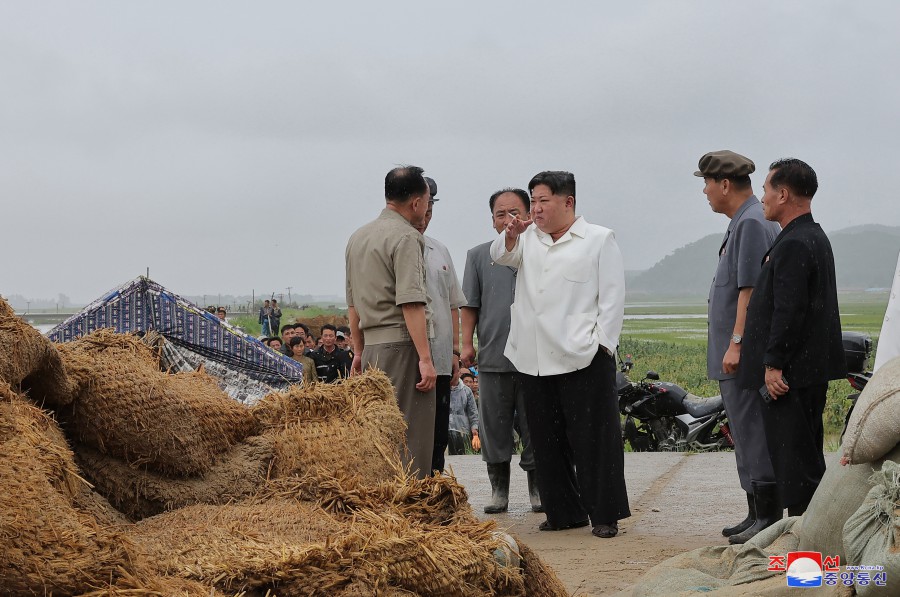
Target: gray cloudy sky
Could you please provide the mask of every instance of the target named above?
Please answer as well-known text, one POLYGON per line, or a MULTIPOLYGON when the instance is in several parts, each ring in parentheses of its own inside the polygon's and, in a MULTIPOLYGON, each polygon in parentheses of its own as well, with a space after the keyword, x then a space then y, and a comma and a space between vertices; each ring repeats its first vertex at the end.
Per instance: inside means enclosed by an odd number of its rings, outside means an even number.
POLYGON ((676 248, 726 227, 725 217, 711 213, 693 172, 702 153, 726 147, 750 156, 758 165, 754 186, 760 194, 767 163, 784 156, 800 157, 817 169, 821 186, 812 209, 827 231, 864 223, 900 224, 893 191, 900 134, 898 3, 837 1, 755 2, 662 0, 642 2, 158 2, 0 2, 0 193, 2 197, 0 292, 38 298, 63 293, 84 302, 150 268, 151 276, 180 294, 274 292, 342 294, 344 243, 353 230, 376 216, 383 205, 383 175, 397 163, 419 164, 439 182, 439 199, 429 234, 447 243, 462 275, 466 249, 491 238, 488 196, 501 186, 525 186, 534 172, 566 168, 577 175, 579 211, 590 221, 615 228, 628 269, 645 269, 676 248))

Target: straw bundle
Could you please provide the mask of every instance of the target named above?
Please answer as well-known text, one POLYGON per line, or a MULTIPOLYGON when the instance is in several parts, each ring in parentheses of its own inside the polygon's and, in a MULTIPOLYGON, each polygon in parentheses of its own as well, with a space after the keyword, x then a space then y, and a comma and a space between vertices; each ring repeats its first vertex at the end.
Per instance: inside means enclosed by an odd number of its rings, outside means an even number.
POLYGON ((194 506, 148 519, 134 525, 130 537, 147 561, 155 562, 159 572, 214 583, 220 590, 271 590, 280 595, 332 594, 349 585, 358 587, 357 594, 383 594, 400 588, 418 595, 444 595, 525 594, 521 571, 502 567, 491 556, 499 544, 492 532, 496 525, 491 522, 444 527, 415 525, 398 515, 361 511, 349 522, 340 524, 319 508, 303 501, 273 499, 266 502, 218 506, 194 506))
POLYGON ((79 445, 74 448, 77 460, 84 474, 115 507, 134 521, 189 505, 200 504, 221 504, 241 499, 258 491, 265 482, 273 456, 272 441, 262 437, 252 437, 239 444, 220 457, 207 472, 200 476, 171 478, 163 474, 140 467, 134 467, 123 461, 101 453, 87 446, 79 445))
POLYGON ((77 596, 78 597, 225 597, 235 595, 231 593, 223 593, 215 589, 211 585, 176 577, 165 577, 144 570, 135 574, 129 574, 122 570, 122 576, 112 584, 108 584, 77 596))
POLYGON ((0 298, 0 380, 4 380, 14 388, 27 392, 31 399, 40 404, 46 403, 53 405, 63 404, 70 400, 67 378, 58 353, 53 345, 33 327, 18 317, 6 301, 0 298))
POLYGON ((116 532, 100 527, 91 515, 80 512, 73 507, 72 499, 83 482, 78 476, 72 455, 54 421, 22 398, 14 394, 6 383, 0 385, 0 475, 3 485, 0 497, 0 585, 4 593, 70 594, 88 590, 118 576, 119 570, 128 568, 128 541, 116 532))
POLYGON ((308 326, 313 335, 318 338, 321 332, 321 327, 326 324, 331 324, 337 327, 350 325, 347 316, 333 315, 319 315, 311 318, 297 318, 295 323, 302 323, 308 326))
POLYGON ((224 394, 213 379, 204 373, 165 374, 159 370, 157 355, 134 336, 117 334, 109 330, 98 330, 90 335, 59 347, 65 366, 76 387, 71 410, 65 413, 67 427, 73 439, 136 465, 143 465, 163 473, 174 475, 196 475, 207 471, 213 464, 217 456, 256 431, 256 423, 247 409, 224 394))
POLYGON ((527 545, 516 537, 515 538, 520 552, 522 569, 526 587, 528 587, 527 593, 529 597, 568 597, 569 593, 551 568, 544 563, 537 554, 532 551, 527 545))
MULTIPOLYGON (((330 549, 326 546, 328 538, 340 532, 340 525, 312 503, 273 500, 263 503, 216 506, 200 505, 187 507, 136 523, 130 530, 130 538, 136 543, 138 552, 155 565, 159 573, 214 583, 224 590, 231 591, 270 587, 284 579, 295 575, 316 574, 314 562, 330 549), (300 568, 306 563, 310 564, 308 568, 300 568)), ((328 574, 323 571, 318 580, 326 588, 328 574)), ((294 593, 278 591, 285 596, 294 593)))
POLYGON ((390 382, 382 372, 372 371, 334 384, 317 384, 311 387, 292 387, 289 392, 270 394, 253 407, 252 412, 264 430, 262 434, 273 439, 276 453, 272 474, 275 478, 301 474, 312 474, 325 477, 354 476, 372 482, 391 479, 400 464, 399 455, 405 440, 405 424, 396 403, 390 382))
POLYGON ((351 518, 355 512, 367 510, 374 511, 390 511, 400 515, 411 521, 423 524, 444 525, 473 522, 477 520, 468 504, 466 491, 453 477, 441 476, 419 479, 399 469, 392 479, 375 484, 365 484, 356 477, 341 475, 334 477, 316 477, 311 475, 272 480, 255 496, 254 500, 280 499, 316 500, 327 512, 343 519, 351 518))

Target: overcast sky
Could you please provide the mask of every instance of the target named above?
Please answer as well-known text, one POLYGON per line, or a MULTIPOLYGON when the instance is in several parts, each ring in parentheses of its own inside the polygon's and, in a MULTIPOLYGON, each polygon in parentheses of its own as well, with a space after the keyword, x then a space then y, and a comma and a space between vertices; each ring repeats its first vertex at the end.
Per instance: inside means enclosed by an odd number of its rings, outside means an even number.
POLYGON ((284 292, 343 295, 345 239, 383 208, 383 175, 396 164, 417 164, 438 181, 440 201, 428 234, 448 244, 461 277, 467 249, 492 237, 487 198, 500 187, 525 185, 542 169, 568 169, 576 175, 579 214, 616 230, 628 269, 644 269, 683 244, 726 229, 726 217, 711 213, 693 172, 702 153, 725 148, 745 154, 758 164, 753 186, 759 195, 769 162, 792 155, 815 167, 821 184, 812 209, 826 231, 864 223, 900 224, 894 191, 900 134, 899 3, 838 1, 754 2, 661 0, 644 2, 162 2, 0 2, 0 222, 0 293, 50 298, 61 292, 82 303, 150 268, 151 277, 179 294, 284 292))

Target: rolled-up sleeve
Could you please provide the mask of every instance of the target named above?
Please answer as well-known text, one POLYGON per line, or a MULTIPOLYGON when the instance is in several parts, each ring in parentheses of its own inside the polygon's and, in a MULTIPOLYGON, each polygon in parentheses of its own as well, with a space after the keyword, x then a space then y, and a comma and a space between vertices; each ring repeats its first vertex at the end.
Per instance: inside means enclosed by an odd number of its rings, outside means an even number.
POLYGON ((393 253, 393 265, 396 284, 395 305, 400 305, 412 303, 427 303, 427 295, 425 277, 424 243, 420 235, 407 234, 400 239, 393 253))
POLYGON ((522 234, 517 239, 512 251, 506 251, 506 235, 504 230, 492 243, 490 250, 491 259, 498 264, 518 268, 520 267, 522 260, 522 234))

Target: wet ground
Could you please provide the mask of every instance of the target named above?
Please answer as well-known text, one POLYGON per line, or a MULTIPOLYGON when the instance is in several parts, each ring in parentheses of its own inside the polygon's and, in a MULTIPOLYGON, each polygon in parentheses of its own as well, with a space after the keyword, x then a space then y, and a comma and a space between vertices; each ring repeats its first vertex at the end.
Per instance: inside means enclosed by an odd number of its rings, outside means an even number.
POLYGON ((632 516, 620 522, 620 534, 614 539, 599 539, 590 534, 590 527, 566 531, 542 532, 536 528, 545 518, 543 514, 532 513, 528 499, 526 475, 518 466, 518 459, 514 456, 511 479, 509 512, 499 515, 485 515, 482 508, 489 502, 491 490, 484 463, 479 456, 447 456, 447 465, 466 489, 473 508, 479 516, 496 520, 503 527, 509 529, 538 553, 553 568, 573 595, 610 595, 627 588, 650 567, 672 556, 702 546, 727 544, 720 529, 736 523, 746 515, 746 498, 738 483, 733 452, 697 454, 671 453, 625 453, 625 471, 632 516))

